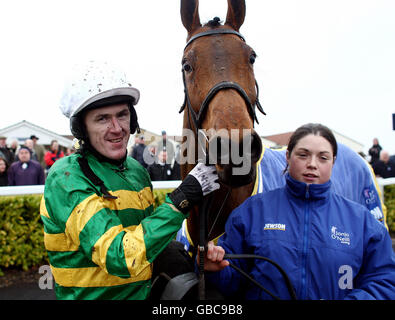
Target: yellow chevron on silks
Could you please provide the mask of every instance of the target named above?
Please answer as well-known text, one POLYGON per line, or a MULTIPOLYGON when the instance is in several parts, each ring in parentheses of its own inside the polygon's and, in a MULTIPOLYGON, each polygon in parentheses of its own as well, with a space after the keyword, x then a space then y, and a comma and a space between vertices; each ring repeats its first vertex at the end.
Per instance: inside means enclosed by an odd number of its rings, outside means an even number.
POLYGON ((140 209, 145 209, 154 204, 154 197, 150 187, 146 187, 137 193, 139 198, 141 202, 142 208, 140 209))
MULTIPOLYGON (((50 251, 57 251, 61 252, 72 251, 77 251, 80 243, 79 240, 79 234, 83 229, 87 222, 99 211, 105 208, 112 210, 120 210, 130 208, 140 209, 143 210, 150 206, 154 201, 150 187, 147 187, 138 192, 123 190, 115 191, 111 192, 119 198, 115 200, 106 200, 94 194, 84 200, 73 210, 66 223, 66 229, 65 233, 50 234, 44 232, 44 238, 45 248, 50 251), (116 201, 120 199, 123 201, 116 201)), ((50 217, 45 206, 44 196, 41 201, 40 214, 50 219, 50 217)))
POLYGON ((151 265, 146 258, 146 250, 142 225, 134 226, 130 226, 124 229, 122 225, 118 225, 113 227, 106 231, 94 245, 92 256, 92 261, 96 264, 100 266, 107 272, 106 267, 107 254, 108 250, 111 245, 113 240, 121 231, 125 231, 125 234, 123 238, 123 243, 125 260, 129 273, 131 277, 138 277, 145 272, 147 268, 151 270, 151 265))
POLYGON ((50 219, 50 217, 45 205, 45 201, 44 196, 42 196, 40 204, 40 213, 41 215, 46 217, 46 218, 50 219))
POLYGON ((96 264, 100 266, 102 268, 107 272, 106 265, 107 254, 108 250, 112 243, 115 237, 122 231, 123 227, 122 225, 118 225, 111 228, 106 231, 99 239, 95 244, 93 247, 92 252, 92 261, 96 264))
POLYGON ((138 192, 125 190, 111 191, 111 193, 119 199, 105 199, 95 194, 88 197, 75 207, 67 220, 65 233, 71 238, 73 243, 79 246, 79 235, 80 233, 91 218, 98 212, 103 209, 116 210, 122 210, 130 208, 144 210, 153 203, 153 196, 150 187, 147 187, 138 192))
POLYGON ((151 269, 149 268, 144 269, 138 276, 130 278, 121 278, 107 273, 99 267, 75 268, 56 268, 51 265, 51 270, 55 280, 58 285, 66 287, 108 287, 126 284, 145 280, 149 280, 151 277, 151 269))
POLYGON ((63 252, 72 251, 78 251, 78 244, 71 242, 70 238, 66 237, 66 233, 48 234, 49 233, 44 232, 44 242, 46 250, 51 251, 63 252))
POLYGON ((144 231, 141 224, 137 226, 130 226, 125 229, 126 233, 123 238, 124 253, 127 267, 131 276, 134 277, 139 277, 141 273, 146 272, 146 268, 152 271, 152 265, 147 259, 146 252, 146 248, 144 238, 144 231))

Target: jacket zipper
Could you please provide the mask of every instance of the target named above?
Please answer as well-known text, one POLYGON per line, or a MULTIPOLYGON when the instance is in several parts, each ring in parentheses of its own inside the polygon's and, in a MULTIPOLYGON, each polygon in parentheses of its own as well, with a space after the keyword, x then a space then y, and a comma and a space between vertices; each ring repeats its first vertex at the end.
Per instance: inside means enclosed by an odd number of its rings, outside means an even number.
POLYGON ((303 241, 302 264, 302 268, 301 291, 301 298, 302 300, 306 299, 307 293, 307 287, 306 283, 307 275, 307 254, 309 242, 309 224, 310 208, 310 204, 309 185, 307 185, 306 190, 305 197, 307 201, 305 208, 304 215, 304 220, 303 241))

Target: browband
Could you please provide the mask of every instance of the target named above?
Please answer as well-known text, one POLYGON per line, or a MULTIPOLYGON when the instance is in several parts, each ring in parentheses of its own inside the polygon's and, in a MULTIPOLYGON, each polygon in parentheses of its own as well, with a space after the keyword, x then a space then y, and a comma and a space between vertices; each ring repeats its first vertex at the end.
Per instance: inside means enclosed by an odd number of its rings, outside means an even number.
POLYGON ((203 32, 199 33, 191 37, 187 43, 184 49, 185 50, 192 42, 198 38, 205 36, 220 34, 234 34, 241 38, 245 43, 245 38, 238 32, 234 30, 228 29, 212 29, 214 30, 210 30, 203 32))

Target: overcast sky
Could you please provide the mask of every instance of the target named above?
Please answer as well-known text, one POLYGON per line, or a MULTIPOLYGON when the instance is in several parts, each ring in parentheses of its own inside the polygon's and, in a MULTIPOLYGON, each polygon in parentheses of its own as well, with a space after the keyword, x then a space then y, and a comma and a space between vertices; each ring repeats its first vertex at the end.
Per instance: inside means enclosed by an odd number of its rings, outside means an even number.
MULTIPOLYGON (((258 55, 255 65, 255 74, 260 87, 260 99, 267 116, 258 115, 260 123, 256 128, 260 135, 269 135, 291 131, 308 122, 321 122, 336 131, 364 144, 366 153, 376 136, 383 148, 395 155, 395 133, 392 129, 392 114, 395 110, 395 0, 246 0, 247 11, 245 22, 240 31, 258 55)), ((182 118, 178 111, 184 99, 181 74, 181 57, 187 34, 180 20, 180 0, 114 0, 110 1, 92 0, 19 0, 3 2, 0 14, 0 72, 1 104, 0 129, 25 119, 60 134, 69 134, 69 121, 61 113, 58 106, 67 71, 75 64, 90 60, 104 60, 116 63, 124 68, 132 84, 141 91, 141 99, 137 107, 141 127, 157 133, 164 129, 171 135, 181 134, 182 118)), ((227 0, 200 0, 200 15, 203 23, 216 16, 226 19, 227 0)))

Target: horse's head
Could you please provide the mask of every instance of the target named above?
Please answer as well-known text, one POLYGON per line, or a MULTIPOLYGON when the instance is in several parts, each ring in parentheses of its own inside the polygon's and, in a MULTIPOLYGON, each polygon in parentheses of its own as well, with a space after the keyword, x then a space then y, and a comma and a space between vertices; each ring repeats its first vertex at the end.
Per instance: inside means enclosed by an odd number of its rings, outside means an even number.
POLYGON ((247 45, 242 36, 238 31, 244 21, 245 13, 245 1, 228 0, 228 10, 225 24, 220 24, 218 17, 201 26, 198 10, 198 0, 181 0, 181 7, 182 22, 188 32, 187 42, 182 61, 182 67, 186 98, 183 108, 187 107, 184 114, 184 128, 192 129, 204 144, 210 163, 216 163, 217 171, 222 182, 235 187, 251 183, 255 173, 255 164, 259 158, 262 150, 262 144, 260 138, 254 129, 254 122, 256 118, 255 110, 256 104, 262 112, 257 95, 257 88, 253 68, 256 55, 253 49, 247 45))

